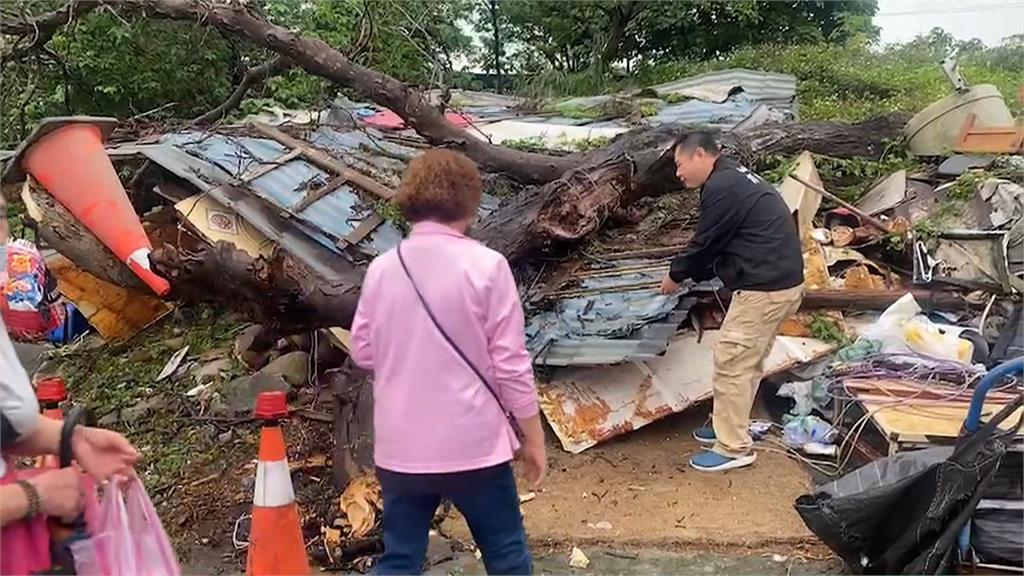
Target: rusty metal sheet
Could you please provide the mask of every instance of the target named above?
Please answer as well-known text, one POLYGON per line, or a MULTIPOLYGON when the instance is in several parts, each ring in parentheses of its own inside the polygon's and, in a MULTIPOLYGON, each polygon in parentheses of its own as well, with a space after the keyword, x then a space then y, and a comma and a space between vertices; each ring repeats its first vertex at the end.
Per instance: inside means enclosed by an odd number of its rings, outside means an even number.
MULTIPOLYGON (((712 348, 718 336, 718 331, 705 331, 699 342, 696 332, 683 333, 673 341, 664 356, 654 359, 607 367, 567 368, 554 372, 551 378, 538 384, 541 408, 565 450, 577 454, 601 442, 632 431, 712 397, 712 348)), ((835 346, 815 339, 780 336, 765 363, 767 376, 822 357, 834 351, 835 346)))
POLYGON ((173 305, 150 295, 130 291, 102 280, 77 267, 65 257, 56 254, 46 259, 47 266, 57 279, 60 292, 75 305, 102 337, 109 342, 124 342, 174 309, 173 305))

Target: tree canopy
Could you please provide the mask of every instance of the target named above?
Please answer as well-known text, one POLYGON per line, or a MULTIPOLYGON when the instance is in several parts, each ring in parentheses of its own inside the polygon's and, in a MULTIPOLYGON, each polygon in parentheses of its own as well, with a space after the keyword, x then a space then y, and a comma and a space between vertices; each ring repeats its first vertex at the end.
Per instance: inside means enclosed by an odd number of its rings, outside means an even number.
MULTIPOLYGON (((863 90, 885 99, 900 90, 870 87, 906 79, 870 78, 871 70, 850 70, 861 61, 894 55, 926 68, 929 98, 942 77, 932 64, 956 47, 968 62, 984 62, 985 70, 1021 72, 1024 42, 1010 37, 1001 47, 988 48, 976 40, 961 43, 940 29, 896 49, 867 51, 878 41, 873 21, 877 0, 766 1, 762 0, 709 1, 577 0, 568 3, 545 0, 334 0, 326 3, 295 0, 248 0, 245 8, 271 23, 323 41, 353 62, 415 86, 487 88, 536 96, 551 96, 612 91, 633 82, 660 81, 695 71, 733 65, 795 73, 817 98, 819 83, 824 99, 863 90), (868 87, 850 83, 868 79, 868 87)), ((346 88, 295 66, 265 48, 199 21, 153 18, 145 2, 112 3, 95 0, 9 0, 0 4, 0 123, 2 147, 13 147, 41 117, 85 113, 120 117, 211 121, 225 114, 251 112, 269 104, 287 107, 321 107, 346 88)), ((829 107, 815 102, 809 109, 825 112, 829 107)))

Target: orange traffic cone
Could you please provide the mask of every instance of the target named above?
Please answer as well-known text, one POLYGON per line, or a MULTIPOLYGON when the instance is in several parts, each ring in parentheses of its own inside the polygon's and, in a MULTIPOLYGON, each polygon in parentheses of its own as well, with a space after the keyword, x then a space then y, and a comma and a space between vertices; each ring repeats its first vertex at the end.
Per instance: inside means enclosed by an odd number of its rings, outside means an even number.
POLYGON ((288 417, 288 409, 285 393, 277 391, 258 394, 254 415, 263 422, 256 475, 247 561, 247 574, 255 576, 270 575, 294 575, 311 573, 304 542, 287 459, 284 438, 278 422, 288 417))
MULTIPOLYGON (((59 404, 68 398, 65 381, 58 376, 41 380, 36 385, 36 394, 43 416, 55 420, 64 420, 64 414, 59 404)), ((35 465, 39 468, 59 468, 59 458, 54 455, 46 455, 38 457, 35 465)))
POLYGON ((104 148, 102 131, 94 124, 80 122, 66 125, 41 136, 26 152, 22 158, 22 166, 119 258, 158 295, 165 295, 169 290, 168 282, 151 271, 148 257, 152 247, 104 148))

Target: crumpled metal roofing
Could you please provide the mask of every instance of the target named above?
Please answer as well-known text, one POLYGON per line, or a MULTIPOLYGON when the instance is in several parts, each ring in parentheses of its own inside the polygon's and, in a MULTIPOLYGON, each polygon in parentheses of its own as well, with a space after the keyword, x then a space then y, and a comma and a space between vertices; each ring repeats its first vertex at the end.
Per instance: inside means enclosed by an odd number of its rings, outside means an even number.
MULTIPOLYGON (((679 412, 712 396, 713 348, 719 331, 708 331, 700 335, 690 330, 673 339, 664 355, 647 360, 630 362, 614 366, 558 368, 548 379, 537 382, 541 409, 565 450, 577 454, 599 443, 640 428, 666 416, 679 412)), ((765 362, 765 374, 771 375, 822 357, 835 350, 835 345, 814 339, 779 336, 765 362)))
POLYGON ((744 94, 755 101, 768 104, 775 108, 791 110, 796 113, 796 103, 797 79, 792 75, 736 68, 711 72, 648 87, 661 95, 683 92, 700 88, 713 86, 742 87, 744 94))
MULTIPOLYGON (((327 185, 335 176, 298 157, 247 183, 247 187, 264 200, 279 208, 303 225, 304 231, 327 248, 339 254, 344 253, 336 244, 374 212, 373 205, 363 200, 350 185, 346 184, 300 211, 291 211, 307 194, 327 185)), ((220 168, 236 180, 255 168, 272 162, 289 151, 282 144, 269 139, 192 131, 163 135, 161 141, 220 168)), ((389 222, 384 222, 359 244, 359 249, 370 256, 374 256, 397 244, 401 238, 401 232, 389 222)))
MULTIPOLYGON (((646 120, 653 124, 672 123, 697 124, 725 130, 731 129, 752 115, 757 108, 765 104, 752 98, 743 91, 730 96, 723 103, 711 102, 694 99, 666 106, 646 120)), ((768 106, 768 116, 760 121, 784 121, 792 118, 792 112, 789 108, 768 106)))
POLYGON ((536 365, 555 366, 586 365, 610 365, 628 361, 654 358, 663 353, 696 300, 687 293, 717 289, 717 281, 704 283, 684 292, 669 296, 658 294, 657 286, 667 269, 667 259, 626 258, 569 273, 574 286, 570 289, 548 290, 542 297, 550 307, 531 311, 526 329, 527 345, 536 365))
MULTIPOLYGON (((246 183, 240 180, 248 171, 271 163, 289 151, 279 143, 266 138, 194 131, 185 131, 161 136, 158 144, 124 144, 111 147, 108 151, 112 156, 142 155, 192 184, 229 208, 329 281, 352 281, 352 268, 337 256, 350 257, 337 243, 374 213, 374 198, 345 184, 301 210, 294 210, 307 193, 326 185, 334 176, 299 157, 285 163, 246 183)), ((328 126, 321 126, 307 138, 311 144, 339 158, 359 152, 360 157, 383 169, 401 169, 405 162, 422 151, 390 142, 382 134, 371 129, 344 131, 328 126)), ((358 251, 371 258, 397 245, 403 234, 386 220, 355 246, 358 251)), ((496 198, 485 195, 480 210, 481 216, 486 216, 499 206, 496 198)))

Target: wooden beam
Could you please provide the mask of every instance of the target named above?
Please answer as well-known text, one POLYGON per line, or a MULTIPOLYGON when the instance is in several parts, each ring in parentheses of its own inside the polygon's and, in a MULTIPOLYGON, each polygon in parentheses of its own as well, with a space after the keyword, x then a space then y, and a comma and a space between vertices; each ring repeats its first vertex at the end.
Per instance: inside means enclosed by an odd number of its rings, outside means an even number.
POLYGON ((369 177, 353 170, 338 160, 320 150, 311 147, 306 143, 266 124, 255 122, 251 124, 257 132, 264 136, 272 139, 288 148, 300 150, 303 157, 320 168, 344 177, 353 184, 382 199, 389 200, 394 196, 394 191, 369 177))
POLYGON ((294 149, 268 162, 258 164, 251 169, 242 174, 239 180, 243 183, 249 183, 258 178, 286 164, 302 155, 302 151, 298 149, 294 149))
POLYGON ((303 211, 313 204, 334 192, 343 185, 349 181, 344 175, 339 175, 330 181, 324 186, 314 191, 307 192, 301 200, 294 206, 290 208, 290 212, 297 214, 303 211))
POLYGON ((789 174, 790 178, 800 183, 809 189, 838 204, 846 208, 863 220, 887 234, 893 233, 891 228, 886 224, 861 210, 855 206, 828 192, 821 187, 807 181, 794 172, 789 174))
POLYGON ((336 242, 339 248, 344 249, 357 244, 370 234, 374 230, 382 224, 385 220, 381 215, 374 213, 366 218, 343 238, 336 242))

